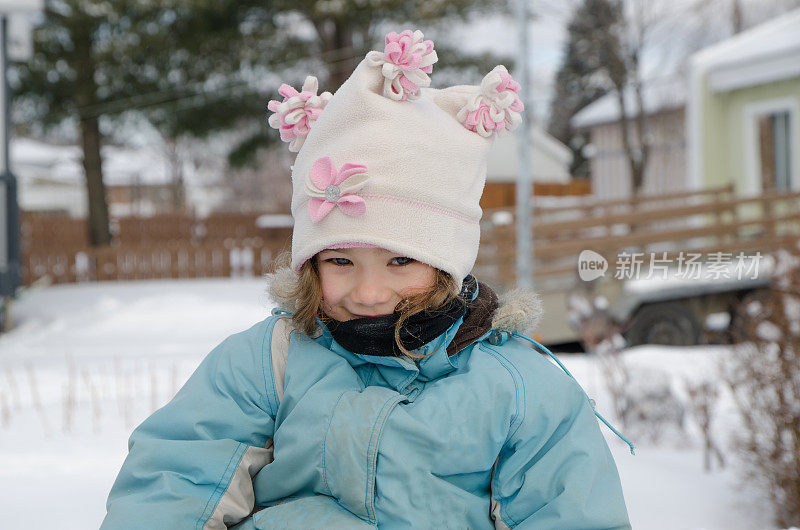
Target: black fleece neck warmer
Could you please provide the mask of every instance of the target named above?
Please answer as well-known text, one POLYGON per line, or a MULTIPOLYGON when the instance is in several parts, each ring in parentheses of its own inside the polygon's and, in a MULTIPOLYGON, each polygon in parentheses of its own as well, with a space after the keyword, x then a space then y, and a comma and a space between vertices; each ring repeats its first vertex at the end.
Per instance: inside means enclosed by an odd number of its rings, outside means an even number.
MULTIPOLYGON (((376 356, 399 356, 403 354, 395 341, 394 333, 396 324, 400 316, 397 311, 390 315, 352 319, 348 321, 339 321, 328 318, 324 320, 335 341, 351 353, 376 356)), ((433 311, 423 311, 412 316, 403 323, 399 334, 403 347, 410 351, 418 348, 438 337, 468 312, 468 305, 465 301, 471 300, 477 287, 477 280, 470 274, 464 280, 460 295, 440 309, 433 311)))

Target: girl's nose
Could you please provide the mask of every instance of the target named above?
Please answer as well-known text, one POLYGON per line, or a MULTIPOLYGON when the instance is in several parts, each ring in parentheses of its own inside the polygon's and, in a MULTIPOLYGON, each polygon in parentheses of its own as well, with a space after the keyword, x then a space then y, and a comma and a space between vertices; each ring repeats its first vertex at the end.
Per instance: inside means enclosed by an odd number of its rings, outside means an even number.
POLYGON ((352 297, 354 302, 364 306, 379 306, 387 303, 391 301, 392 291, 390 287, 384 283, 378 275, 362 275, 355 287, 352 297))

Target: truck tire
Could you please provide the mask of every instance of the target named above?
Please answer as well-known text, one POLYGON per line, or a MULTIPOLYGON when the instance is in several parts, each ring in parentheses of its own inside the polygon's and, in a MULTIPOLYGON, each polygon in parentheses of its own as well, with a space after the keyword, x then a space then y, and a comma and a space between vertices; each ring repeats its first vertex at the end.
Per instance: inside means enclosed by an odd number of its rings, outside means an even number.
POLYGON ((748 291, 740 294, 737 301, 731 306, 730 310, 731 320, 726 334, 731 344, 735 344, 752 339, 753 329, 754 324, 763 320, 770 319, 770 309, 773 296, 773 292, 767 288, 761 288, 748 291), (748 306, 754 302, 758 303, 758 310, 752 314, 748 314, 748 306))
POLYGON ((625 335, 629 347, 644 344, 656 344, 678 346, 689 346, 698 344, 701 330, 700 325, 691 307, 687 304, 679 302, 662 302, 641 306, 635 313, 630 326, 625 335))

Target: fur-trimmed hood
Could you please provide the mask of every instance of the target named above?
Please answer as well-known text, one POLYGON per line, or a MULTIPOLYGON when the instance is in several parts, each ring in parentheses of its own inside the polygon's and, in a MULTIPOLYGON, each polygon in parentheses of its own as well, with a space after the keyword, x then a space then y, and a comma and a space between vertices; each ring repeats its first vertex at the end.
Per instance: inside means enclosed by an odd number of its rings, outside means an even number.
POLYGON ((532 290, 518 287, 510 290, 499 297, 499 308, 495 311, 492 321, 492 328, 522 334, 531 334, 537 329, 544 312, 541 296, 532 290))

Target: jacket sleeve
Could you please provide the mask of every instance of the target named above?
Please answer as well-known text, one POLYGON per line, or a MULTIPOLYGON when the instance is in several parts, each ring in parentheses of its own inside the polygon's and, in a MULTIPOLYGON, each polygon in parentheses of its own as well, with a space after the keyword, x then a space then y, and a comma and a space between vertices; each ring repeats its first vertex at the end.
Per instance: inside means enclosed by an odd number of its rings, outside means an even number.
POLYGON ((492 514, 497 529, 515 528, 556 529, 629 529, 630 525, 616 465, 601 432, 590 403, 578 384, 548 361, 528 350, 530 362, 522 363, 515 377, 519 404, 510 436, 498 456, 492 483, 492 514))
POLYGON ((266 329, 263 324, 228 338, 207 356, 187 382, 170 402, 154 413, 135 429, 129 440, 129 453, 110 492, 107 502, 107 514, 101 526, 102 530, 170 528, 223 529, 247 517, 252 511, 254 500, 252 476, 272 459, 272 441, 276 404, 269 357, 269 344, 265 342, 266 329))

